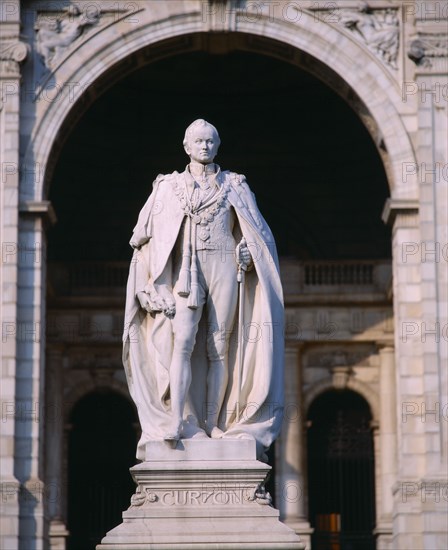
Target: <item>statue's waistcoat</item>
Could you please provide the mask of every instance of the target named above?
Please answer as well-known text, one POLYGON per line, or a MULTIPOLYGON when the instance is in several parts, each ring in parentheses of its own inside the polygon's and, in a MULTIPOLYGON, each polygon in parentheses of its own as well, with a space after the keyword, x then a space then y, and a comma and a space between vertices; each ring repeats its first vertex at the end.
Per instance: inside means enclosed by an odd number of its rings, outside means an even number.
POLYGON ((163 271, 180 235, 187 231, 190 236, 189 243, 194 246, 198 245, 197 250, 212 249, 223 246, 226 250, 234 245, 232 231, 234 220, 234 208, 238 218, 244 218, 255 231, 259 233, 261 238, 271 242, 272 237, 266 225, 259 218, 255 203, 250 207, 251 199, 249 190, 243 188, 244 176, 227 171, 218 174, 217 182, 221 190, 212 201, 196 211, 192 209, 189 203, 192 187, 187 194, 184 187, 189 184, 185 180, 186 172, 179 173, 175 172, 160 177, 156 180, 155 185, 149 223, 147 229, 150 240, 149 269, 155 283, 163 271))
POLYGON ((212 250, 221 249, 225 250, 234 248, 235 244, 232 232, 235 221, 235 216, 228 199, 228 194, 230 187, 230 182, 219 171, 216 177, 210 178, 210 184, 205 188, 201 188, 188 173, 185 172, 177 176, 174 186, 174 191, 186 215, 186 219, 182 226, 181 235, 181 240, 189 239, 194 250, 212 250))

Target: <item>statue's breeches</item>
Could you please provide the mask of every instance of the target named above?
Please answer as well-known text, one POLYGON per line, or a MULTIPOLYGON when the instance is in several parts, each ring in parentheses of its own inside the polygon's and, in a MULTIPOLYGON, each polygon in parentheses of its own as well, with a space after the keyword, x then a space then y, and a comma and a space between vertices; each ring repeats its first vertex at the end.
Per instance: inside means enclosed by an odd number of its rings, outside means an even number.
POLYGON ((234 246, 232 251, 228 248, 225 254, 221 249, 199 251, 197 259, 199 295, 199 304, 196 310, 188 307, 188 299, 178 295, 176 288, 180 265, 176 265, 174 271, 174 295, 176 303, 176 314, 172 322, 174 337, 174 344, 173 353, 190 356, 194 348, 199 322, 205 314, 207 341, 206 345, 208 361, 223 360, 227 352, 228 344, 234 321, 238 295, 237 280, 237 267, 234 246))

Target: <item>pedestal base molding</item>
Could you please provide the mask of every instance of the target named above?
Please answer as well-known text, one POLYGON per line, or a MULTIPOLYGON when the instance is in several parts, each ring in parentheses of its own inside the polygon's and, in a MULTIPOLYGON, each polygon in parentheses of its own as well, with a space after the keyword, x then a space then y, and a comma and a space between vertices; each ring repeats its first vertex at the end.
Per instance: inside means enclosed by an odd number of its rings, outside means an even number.
POLYGON ((279 521, 279 512, 270 505, 270 497, 264 490, 263 483, 271 467, 256 460, 255 442, 251 440, 180 440, 173 449, 167 442, 149 442, 146 449, 146 461, 132 468, 131 472, 138 488, 131 500, 131 506, 123 514, 123 523, 109 531, 96 550, 166 550, 229 549, 248 550, 303 549, 304 545, 293 531, 279 521))
POLYGON ((66 550, 66 543, 69 533, 66 528, 64 523, 59 520, 51 520, 50 523, 48 536, 49 538, 49 550, 66 550))

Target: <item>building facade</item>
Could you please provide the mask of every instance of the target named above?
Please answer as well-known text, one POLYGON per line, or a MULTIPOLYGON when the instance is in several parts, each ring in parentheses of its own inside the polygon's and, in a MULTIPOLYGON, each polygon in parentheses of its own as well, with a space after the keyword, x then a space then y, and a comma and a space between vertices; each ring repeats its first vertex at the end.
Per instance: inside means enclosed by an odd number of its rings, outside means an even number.
POLYGON ((90 549, 119 518, 133 487, 128 473, 139 429, 121 365, 121 339, 130 229, 158 171, 182 168, 181 141, 186 124, 199 117, 209 118, 221 132, 228 168, 244 171, 279 242, 286 311, 285 423, 271 456, 273 471, 269 486, 283 521, 298 532, 309 548, 437 549, 447 547, 448 330, 447 139, 448 64, 446 0, 309 1, 187 0, 119 2, 7 0, 0 5, 0 73, 2 296, 1 549, 90 549))

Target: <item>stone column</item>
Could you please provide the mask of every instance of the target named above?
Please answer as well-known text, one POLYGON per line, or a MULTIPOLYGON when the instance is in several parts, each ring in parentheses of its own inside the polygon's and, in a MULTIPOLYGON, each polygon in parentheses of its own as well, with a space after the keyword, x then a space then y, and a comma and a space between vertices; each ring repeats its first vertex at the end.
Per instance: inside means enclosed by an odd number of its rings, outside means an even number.
POLYGON ((419 191, 419 217, 406 215, 398 209, 394 226, 394 307, 396 318, 397 403, 400 416, 398 427, 398 469, 394 503, 394 548, 443 548, 448 546, 446 489, 448 481, 447 436, 448 425, 444 412, 448 398, 447 392, 448 380, 446 365, 448 358, 447 333, 448 320, 446 304, 448 300, 447 239, 447 124, 448 56, 446 19, 448 0, 415 1, 412 34, 406 45, 408 57, 413 61, 408 63, 408 89, 413 88, 413 103, 417 122, 414 142, 416 155, 416 165, 410 167, 418 177, 419 191))
POLYGON ((63 521, 62 500, 64 494, 62 474, 64 415, 62 398, 63 394, 63 355, 61 350, 57 348, 50 348, 47 352, 46 392, 46 435, 45 439, 46 451, 45 478, 48 530, 49 550, 65 550, 68 532, 63 521))
POLYGON ((397 472, 397 421, 395 367, 395 351, 393 346, 385 344, 379 351, 380 359, 380 406, 379 429, 379 459, 380 491, 381 497, 377 514, 377 524, 376 531, 378 536, 377 543, 378 550, 384 550, 392 548, 392 521, 394 500, 393 495, 393 489, 396 482, 397 472))
POLYGON ((15 473, 22 487, 19 511, 20 531, 20 548, 42 548, 44 536, 44 500, 46 495, 43 481, 44 477, 44 403, 43 399, 45 355, 45 308, 44 304, 45 292, 45 236, 42 217, 31 215, 21 215, 19 221, 19 235, 20 249, 18 267, 17 307, 18 305, 17 322, 22 334, 17 341, 17 370, 16 403, 21 412, 20 429, 16 432, 15 473))
POLYGON ((20 0, 11 0, 0 5, 0 173, 0 227, 2 251, 2 260, 0 265, 2 342, 1 361, 2 366, 0 390, 2 406, 1 453, 1 510, 0 545, 2 549, 14 550, 19 548, 19 509, 24 493, 20 491, 20 485, 15 472, 15 456, 17 452, 17 443, 14 437, 21 428, 21 420, 27 413, 16 401, 17 380, 16 373, 17 342, 23 329, 17 321, 17 276, 19 249, 18 227, 19 155, 19 130, 21 63, 25 60, 27 53, 27 45, 19 40, 20 32, 20 0))
POLYGON ((414 82, 416 93, 418 113, 418 127, 417 150, 420 194, 420 240, 414 251, 420 264, 422 282, 421 286, 422 316, 419 336, 421 341, 424 378, 424 410, 420 406, 425 430, 425 444, 427 456, 425 476, 436 481, 441 475, 447 481, 448 471, 442 466, 448 464, 448 422, 438 421, 443 407, 448 401, 448 371, 446 367, 448 360, 448 241, 447 237, 448 215, 447 207, 448 201, 448 38, 446 18, 448 14, 448 0, 431 0, 420 4, 421 11, 416 14, 418 31, 410 45, 409 53, 415 64, 414 82))
POLYGON ((279 470, 277 496, 282 521, 299 534, 306 547, 310 548, 310 536, 312 531, 307 516, 306 481, 304 430, 304 418, 302 394, 302 367, 300 359, 300 347, 297 343, 286 347, 285 352, 285 413, 282 431, 278 446, 280 453, 278 462, 279 470))
MULTIPOLYGON (((420 241, 418 205, 403 200, 389 202, 389 219, 393 224, 393 278, 396 366, 396 398, 399 411, 413 403, 421 403, 423 398, 423 370, 419 329, 422 320, 420 264, 416 254, 407 254, 408 250, 420 241)), ((407 487, 408 482, 415 483, 424 472, 425 458, 423 427, 416 418, 409 417, 406 422, 400 422, 397 438, 399 449, 397 470, 397 482, 394 488, 394 520, 393 529, 394 543, 396 547, 424 548, 422 536, 421 515, 419 508, 419 498, 406 498, 407 502, 402 502, 402 490, 407 487)))

